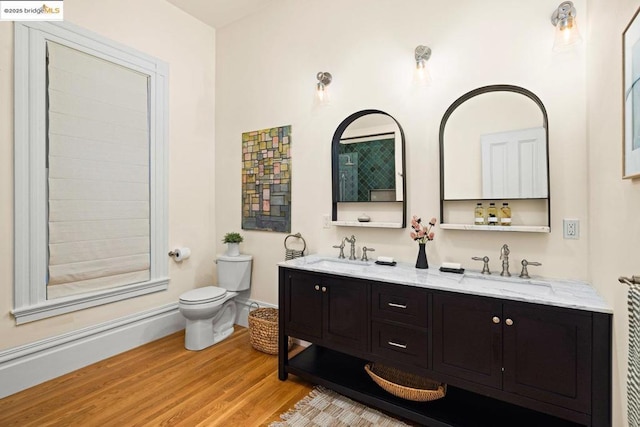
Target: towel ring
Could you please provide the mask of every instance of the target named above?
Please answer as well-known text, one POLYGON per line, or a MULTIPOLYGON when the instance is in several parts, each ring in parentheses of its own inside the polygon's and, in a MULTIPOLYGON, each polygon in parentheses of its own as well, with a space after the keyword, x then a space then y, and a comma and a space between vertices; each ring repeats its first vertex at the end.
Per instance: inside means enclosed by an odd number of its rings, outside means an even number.
POLYGON ((640 275, 634 275, 630 278, 621 276, 618 279, 620 283, 624 283, 630 286, 636 285, 640 285, 640 275))
POLYGON ((304 252, 306 249, 306 240, 302 237, 301 233, 297 233, 286 236, 284 240, 285 254, 285 260, 289 260, 300 257, 304 256, 304 252), (301 250, 292 249, 287 246, 287 240, 292 237, 297 238, 302 240, 303 244, 303 249, 301 250))

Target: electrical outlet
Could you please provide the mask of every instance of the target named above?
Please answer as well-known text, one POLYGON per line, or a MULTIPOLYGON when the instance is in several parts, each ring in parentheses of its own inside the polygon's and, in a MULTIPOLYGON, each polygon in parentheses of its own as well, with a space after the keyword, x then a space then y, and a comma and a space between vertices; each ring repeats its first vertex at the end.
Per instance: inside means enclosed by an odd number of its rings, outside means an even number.
POLYGON ((579 220, 575 219, 563 219, 563 239, 579 239, 579 220))
POLYGON ((327 214, 322 216, 323 224, 323 228, 328 229, 332 226, 331 225, 330 215, 327 214))

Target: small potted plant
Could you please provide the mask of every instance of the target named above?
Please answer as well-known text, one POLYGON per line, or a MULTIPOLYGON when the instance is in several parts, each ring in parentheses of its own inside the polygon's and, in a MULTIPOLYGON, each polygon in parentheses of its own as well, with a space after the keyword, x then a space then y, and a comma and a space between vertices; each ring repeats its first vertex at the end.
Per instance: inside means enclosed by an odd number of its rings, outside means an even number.
POLYGON ((239 233, 235 232, 227 232, 222 240, 222 242, 227 244, 227 249, 226 256, 237 256, 240 254, 239 247, 239 243, 243 242, 243 237, 239 233))

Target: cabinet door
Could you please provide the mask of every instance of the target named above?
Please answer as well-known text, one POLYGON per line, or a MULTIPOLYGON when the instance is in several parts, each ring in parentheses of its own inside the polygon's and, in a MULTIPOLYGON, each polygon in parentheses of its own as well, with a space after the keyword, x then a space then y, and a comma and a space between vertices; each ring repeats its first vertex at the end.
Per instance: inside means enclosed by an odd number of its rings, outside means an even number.
POLYGON ((362 281, 347 279, 325 277, 323 283, 324 313, 323 343, 336 349, 352 349, 364 351, 368 349, 368 343, 367 300, 367 283, 362 281))
POLYGON ((321 277, 313 274, 288 270, 286 274, 284 290, 285 299, 284 303, 285 319, 284 325, 286 334, 309 340, 318 340, 322 338, 322 288, 321 277))
POLYGON ((433 296, 433 370, 445 374, 496 388, 502 388, 502 322, 501 315, 502 309, 500 301, 491 299, 459 294, 438 294, 433 296))
POLYGON ((591 314, 577 310, 563 309, 505 302, 503 306, 504 318, 504 390, 582 412, 590 412, 591 388, 591 329, 591 314))

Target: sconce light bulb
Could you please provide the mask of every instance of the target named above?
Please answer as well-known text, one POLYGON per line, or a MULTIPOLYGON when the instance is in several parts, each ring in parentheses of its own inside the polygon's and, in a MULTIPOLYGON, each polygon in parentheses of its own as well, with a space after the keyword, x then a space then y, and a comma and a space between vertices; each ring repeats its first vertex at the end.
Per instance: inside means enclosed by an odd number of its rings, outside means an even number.
POLYGON ((323 84, 322 83, 318 83, 317 86, 317 91, 316 91, 318 99, 321 103, 324 99, 325 95, 325 88, 323 84))
POLYGON ((426 65, 424 61, 419 61, 416 65, 416 75, 419 82, 425 83, 427 78, 427 74, 426 65))

